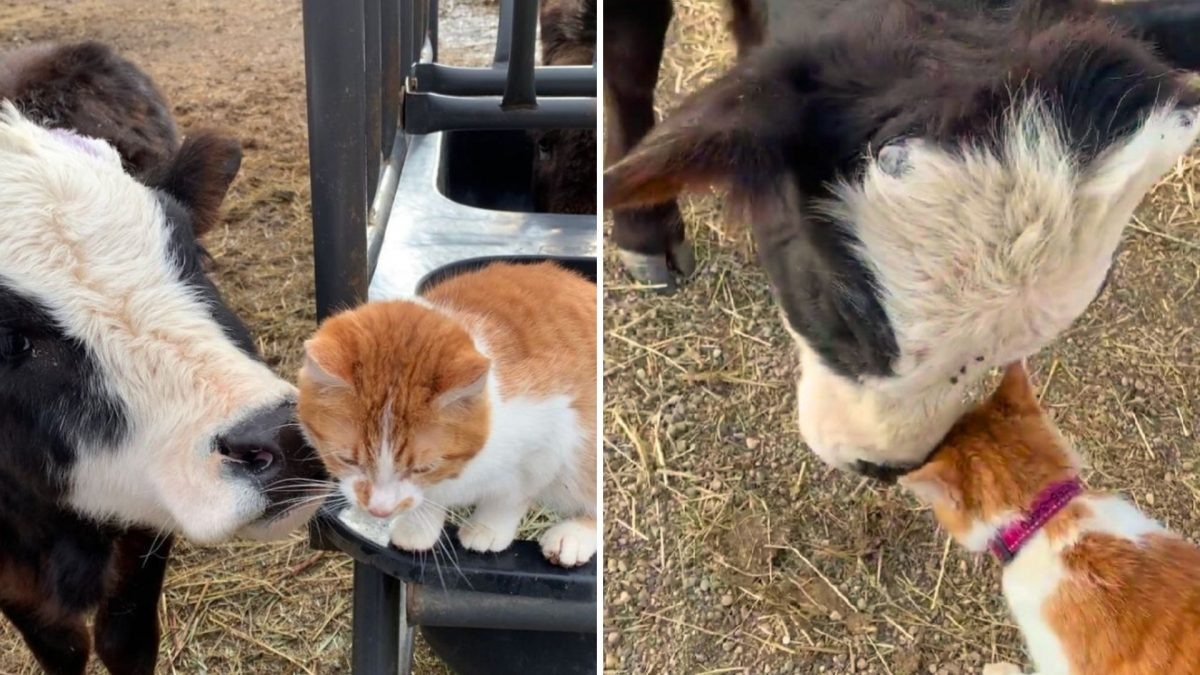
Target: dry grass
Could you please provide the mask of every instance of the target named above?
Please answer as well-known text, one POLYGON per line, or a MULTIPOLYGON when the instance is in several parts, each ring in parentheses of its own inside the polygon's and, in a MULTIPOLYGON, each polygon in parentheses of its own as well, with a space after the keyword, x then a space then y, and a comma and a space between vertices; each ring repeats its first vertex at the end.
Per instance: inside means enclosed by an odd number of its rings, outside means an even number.
MULTIPOLYGON (((605 597, 606 671, 617 673, 977 673, 987 661, 1023 659, 1019 637, 1003 609, 994 562, 959 551, 904 494, 828 470, 804 448, 796 430, 792 381, 796 363, 745 234, 722 232, 717 198, 688 200, 683 209, 698 248, 699 272, 678 294, 667 298, 629 284, 611 253, 606 256, 605 597)), ((1140 208, 1109 290, 1067 335, 1033 361, 1045 404, 1092 464, 1086 478, 1095 486, 1122 490, 1148 511, 1188 537, 1200 535, 1200 478, 1195 469, 1200 457, 1200 355, 1197 328, 1200 285, 1200 157, 1192 156, 1140 208)), ((723 70, 734 56, 716 0, 679 1, 659 89, 662 109, 723 70)))
MULTIPOLYGON (((268 362, 287 378, 297 369, 302 342, 314 327, 305 104, 300 3, 269 0, 210 0, 146 3, 139 0, 0 0, 0 39, 8 46, 39 40, 97 39, 111 44, 148 70, 174 105, 183 127, 212 126, 228 129, 242 140, 245 150, 243 169, 226 203, 225 223, 206 242, 218 263, 219 283, 233 309, 249 323, 268 362)), ((169 569, 161 615, 164 631, 159 671, 166 673, 324 674, 349 672, 351 564, 343 555, 312 552, 299 534, 290 541, 265 545, 242 543, 203 550, 181 543, 169 569)), ((0 619, 0 675, 31 675, 39 671, 7 621, 0 619)), ((447 672, 424 648, 418 654, 417 674, 428 675, 447 672)), ((446 4, 446 21, 470 11, 483 0, 458 0, 446 4)), ((476 55, 460 48, 449 55, 464 61, 476 55)), ((470 27, 450 36, 472 38, 470 27)), ((88 672, 104 672, 95 661, 88 672)))

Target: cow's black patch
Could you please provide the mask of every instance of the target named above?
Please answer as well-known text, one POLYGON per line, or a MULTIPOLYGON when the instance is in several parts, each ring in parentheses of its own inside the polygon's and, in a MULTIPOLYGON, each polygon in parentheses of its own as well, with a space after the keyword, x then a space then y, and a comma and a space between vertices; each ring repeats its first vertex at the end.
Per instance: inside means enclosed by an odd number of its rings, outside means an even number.
POLYGON ((170 231, 169 252, 179 278, 196 296, 204 301, 212 317, 221 327, 230 340, 249 356, 256 359, 261 359, 248 328, 228 307, 205 269, 206 253, 193 233, 193 215, 170 195, 160 191, 155 193, 166 217, 170 231))
POLYGON ((63 331, 44 307, 14 290, 14 286, 0 278, 0 339, 10 345, 22 344, 23 350, 10 352, 8 358, 0 359, 0 446, 0 464, 21 467, 26 471, 57 475, 69 466, 79 446, 116 447, 129 429, 123 404, 108 391, 97 361, 85 345, 63 331))
POLYGON ((863 375, 888 376, 892 371, 892 363, 899 353, 894 333, 880 301, 873 274, 852 251, 856 240, 848 229, 830 221, 797 227, 792 220, 768 220, 754 223, 754 234, 760 257, 770 280, 774 294, 791 326, 833 371, 848 377, 863 375))
POLYGON ((104 592, 100 580, 109 562, 111 531, 61 508, 69 487, 63 482, 83 447, 99 453, 120 445, 129 428, 123 404, 107 392, 96 360, 86 347, 64 332, 45 309, 0 279, 0 339, 12 345, 17 338, 29 346, 0 360, 0 557, 11 570, 25 570, 39 589, 39 594, 68 611, 83 611, 95 605, 104 592))

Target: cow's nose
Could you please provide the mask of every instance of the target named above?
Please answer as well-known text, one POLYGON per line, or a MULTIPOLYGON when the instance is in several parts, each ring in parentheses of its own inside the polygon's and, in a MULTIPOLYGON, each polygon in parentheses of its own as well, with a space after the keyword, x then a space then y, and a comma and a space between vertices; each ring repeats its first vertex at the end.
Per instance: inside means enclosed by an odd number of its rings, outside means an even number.
POLYGON ((269 481, 281 473, 287 463, 283 446, 290 435, 292 423, 289 407, 280 407, 271 410, 253 414, 228 431, 218 436, 216 440, 217 449, 233 467, 235 471, 251 476, 261 482, 269 481))
POLYGON ((883 483, 890 484, 896 483, 899 477, 907 473, 917 467, 914 465, 903 465, 881 464, 874 463, 861 460, 857 460, 851 468, 858 474, 874 479, 883 483))

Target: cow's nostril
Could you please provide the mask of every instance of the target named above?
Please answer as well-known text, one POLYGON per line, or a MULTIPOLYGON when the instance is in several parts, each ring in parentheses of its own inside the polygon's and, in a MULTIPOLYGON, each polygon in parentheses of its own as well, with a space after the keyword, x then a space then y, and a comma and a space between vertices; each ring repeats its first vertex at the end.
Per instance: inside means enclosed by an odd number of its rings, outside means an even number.
POLYGON ((281 453, 278 448, 266 447, 260 443, 241 443, 234 439, 222 437, 217 440, 218 451, 229 460, 245 467, 252 474, 263 474, 276 465, 281 453))

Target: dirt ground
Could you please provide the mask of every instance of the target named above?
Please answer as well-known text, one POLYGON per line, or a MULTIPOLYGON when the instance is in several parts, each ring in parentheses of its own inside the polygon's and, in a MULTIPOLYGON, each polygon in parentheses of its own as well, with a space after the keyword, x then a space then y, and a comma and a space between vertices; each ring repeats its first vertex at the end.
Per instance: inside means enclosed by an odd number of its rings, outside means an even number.
MULTIPOLYGON (((994 660, 1024 661, 1019 635, 1003 608, 995 562, 957 550, 907 495, 828 470, 804 448, 796 430, 793 387, 795 359, 745 234, 722 232, 716 198, 689 200, 684 211, 698 247, 699 274, 672 297, 633 287, 610 252, 606 255, 605 424, 605 671, 631 674, 770 673, 973 673, 994 660)), ((1200 536, 1200 442, 1200 311, 1200 156, 1193 155, 1158 187, 1137 214, 1110 287, 1083 319, 1032 363, 1046 406, 1092 464, 1085 477, 1093 486, 1120 490, 1170 527, 1194 539, 1200 536)), ((722 30, 718 0, 679 1, 660 85, 660 107, 664 109, 729 65, 734 50, 722 30)))
MULTIPOLYGON (((218 263, 219 284, 232 306, 255 331, 260 348, 272 366, 290 379, 298 366, 302 342, 314 328, 304 72, 300 3, 271 0, 167 0, 151 3, 140 0, 0 0, 0 49, 42 40, 96 39, 110 44, 149 71, 173 105, 182 128, 213 127, 227 129, 241 139, 245 154, 242 169, 227 201, 225 223, 205 242, 218 263)), ((268 545, 241 543, 206 550, 180 543, 169 571, 162 614, 164 633, 158 672, 194 675, 200 673, 349 673, 351 564, 346 556, 309 551, 306 540, 297 534, 291 541, 268 545)), ((495 8, 483 0, 443 1, 443 42, 455 39, 444 60, 473 65, 490 53, 495 8)), ((7 621, 0 619, 0 675, 24 675, 39 672, 7 621)), ((446 672, 422 649, 416 671, 422 675, 446 672)), ((95 661, 90 672, 103 672, 95 661)))

